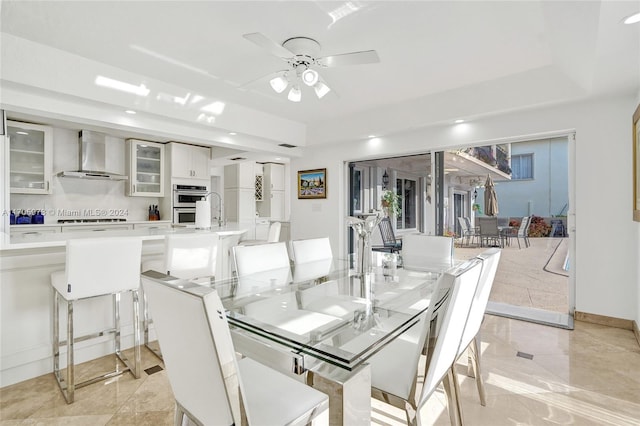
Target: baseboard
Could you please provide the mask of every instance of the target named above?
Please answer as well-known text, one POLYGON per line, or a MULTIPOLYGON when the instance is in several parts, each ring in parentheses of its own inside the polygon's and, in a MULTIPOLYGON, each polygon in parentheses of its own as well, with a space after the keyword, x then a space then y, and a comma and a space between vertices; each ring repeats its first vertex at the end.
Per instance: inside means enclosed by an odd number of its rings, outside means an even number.
POLYGON ((633 330, 637 341, 639 346, 640 346, 640 329, 637 322, 635 321, 633 321, 633 330))
MULTIPOLYGON (((574 314, 574 320, 580 321, 603 325, 618 328, 630 330, 634 330, 634 321, 630 320, 583 312, 575 311, 574 314)), ((638 337, 637 333, 635 337, 638 337)), ((637 330, 637 326, 635 329, 637 330)))

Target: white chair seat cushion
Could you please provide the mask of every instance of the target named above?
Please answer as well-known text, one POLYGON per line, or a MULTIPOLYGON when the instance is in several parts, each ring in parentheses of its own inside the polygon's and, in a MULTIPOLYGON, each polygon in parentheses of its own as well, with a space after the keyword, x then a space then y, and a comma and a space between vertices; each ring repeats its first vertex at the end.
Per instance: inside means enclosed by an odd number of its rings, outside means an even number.
POLYGON ((372 375, 372 387, 383 390, 406 400, 409 395, 415 370, 409 367, 413 361, 413 355, 417 352, 418 336, 412 336, 408 331, 406 335, 401 335, 386 346, 379 352, 369 359, 372 375))
POLYGON ((238 362, 239 371, 242 378, 244 392, 247 408, 252 424, 263 425, 280 425, 287 424, 309 412, 318 405, 328 400, 327 395, 284 375, 249 358, 244 358, 238 362))

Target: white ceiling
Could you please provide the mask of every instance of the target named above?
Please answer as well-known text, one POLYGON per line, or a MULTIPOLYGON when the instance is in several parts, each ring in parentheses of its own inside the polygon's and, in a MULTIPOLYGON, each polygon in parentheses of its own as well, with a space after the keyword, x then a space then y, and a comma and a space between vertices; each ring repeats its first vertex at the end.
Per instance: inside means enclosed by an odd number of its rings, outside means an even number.
POLYGON ((487 114, 618 93, 637 94, 640 89, 640 25, 621 25, 622 18, 640 10, 640 1, 439 1, 356 1, 340 2, 318 1, 173 1, 118 1, 48 2, 3 0, 1 6, 3 32, 73 53, 235 104, 249 107, 307 124, 307 144, 337 141, 395 132, 461 118, 471 119, 487 114), (320 74, 335 91, 318 101, 310 88, 303 88, 303 102, 294 104, 271 90, 267 79, 258 80, 241 91, 238 87, 285 67, 283 61, 242 38, 243 33, 259 32, 280 43, 296 35, 314 38, 322 45, 321 56, 371 49, 377 50, 381 63, 323 69, 320 74))

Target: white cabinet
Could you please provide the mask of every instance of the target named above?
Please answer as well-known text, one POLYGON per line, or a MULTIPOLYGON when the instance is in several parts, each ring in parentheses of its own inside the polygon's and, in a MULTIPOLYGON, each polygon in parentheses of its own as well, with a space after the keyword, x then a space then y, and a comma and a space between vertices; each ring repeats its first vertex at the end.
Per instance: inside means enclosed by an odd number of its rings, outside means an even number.
POLYGON ((233 189, 225 189, 224 194, 224 201, 225 217, 227 221, 240 223, 242 222, 253 221, 255 218, 255 205, 254 190, 250 188, 235 188, 233 189))
POLYGON ((127 195, 132 196, 155 197, 163 197, 165 184, 164 179, 164 144, 132 139, 127 140, 126 160, 127 172, 129 178, 127 188, 127 195))
POLYGON ((52 128, 47 126, 9 121, 7 121, 7 128, 10 141, 10 192, 26 194, 51 194, 52 153, 52 128))
MULTIPOLYGON (((249 222, 253 225, 256 213, 255 169, 255 163, 251 162, 245 162, 226 166, 224 167, 224 202, 225 216, 227 221, 241 223, 249 222)), ((246 235, 245 238, 251 238, 246 235)))
POLYGON ((239 164, 228 165, 224 167, 224 186, 226 189, 235 188, 240 188, 255 189, 255 163, 249 162, 237 163, 239 164))
POLYGON ((285 187, 284 166, 280 164, 264 164, 264 183, 263 198, 258 204, 258 208, 260 216, 267 217, 274 221, 283 221, 285 218, 285 199, 286 195, 284 189, 285 187))
POLYGON ((10 229, 10 233, 11 237, 21 237, 25 238, 42 236, 44 234, 48 234, 57 233, 61 232, 61 226, 53 226, 35 225, 31 226, 27 225, 12 225, 10 229))
POLYGON ((285 191, 285 172, 284 165, 268 163, 264 165, 264 172, 265 188, 274 191, 285 191))
POLYGON ((206 179, 210 179, 209 166, 210 148, 172 142, 168 144, 172 178, 185 178, 206 179))
POLYGON ((118 231, 122 231, 131 230, 133 226, 126 224, 111 224, 89 225, 75 225, 71 226, 62 226, 62 233, 91 232, 101 232, 118 231))

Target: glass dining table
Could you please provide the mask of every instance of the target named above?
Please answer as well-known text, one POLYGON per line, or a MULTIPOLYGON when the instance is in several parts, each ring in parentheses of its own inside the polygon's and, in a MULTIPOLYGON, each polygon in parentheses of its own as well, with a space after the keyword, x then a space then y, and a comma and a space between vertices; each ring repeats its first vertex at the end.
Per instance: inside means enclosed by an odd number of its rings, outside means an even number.
POLYGON ((403 268, 401 255, 373 251, 371 272, 364 275, 355 273, 355 259, 332 259, 295 265, 290 268, 276 269, 238 278, 220 281, 206 278, 197 280, 174 280, 184 289, 199 293, 216 290, 225 308, 236 351, 281 371, 305 376, 307 383, 330 395, 330 424, 370 424, 371 408, 370 395, 371 377, 367 359, 418 322, 420 316, 428 307, 433 296, 445 300, 444 294, 433 294, 436 282, 442 274, 456 265, 450 263, 425 265, 424 270, 408 270, 403 268))

